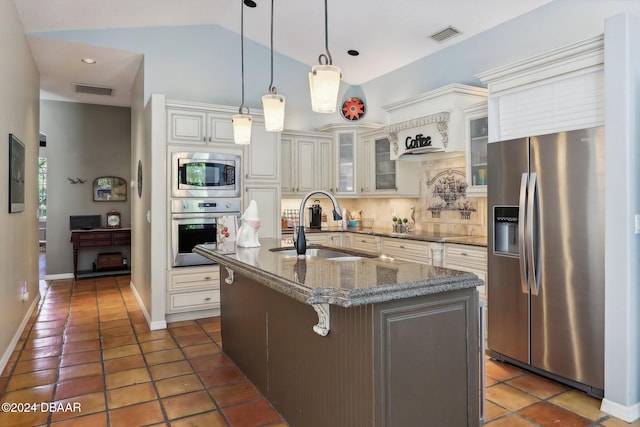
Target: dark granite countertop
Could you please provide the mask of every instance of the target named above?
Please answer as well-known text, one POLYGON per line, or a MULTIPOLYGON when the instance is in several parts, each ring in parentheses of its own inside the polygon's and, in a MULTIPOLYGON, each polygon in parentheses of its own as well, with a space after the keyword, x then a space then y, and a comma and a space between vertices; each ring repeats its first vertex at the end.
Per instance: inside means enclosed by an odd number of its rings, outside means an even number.
POLYGON ((217 249, 215 245, 198 245, 193 251, 269 287, 307 304, 332 304, 344 307, 349 307, 469 288, 483 285, 482 281, 474 274, 385 257, 378 254, 340 247, 309 245, 309 248, 319 247, 332 249, 352 255, 353 257, 328 259, 311 256, 299 258, 295 254, 287 255, 269 249, 281 249, 283 245, 281 239, 260 239, 261 247, 255 248, 229 247, 217 249))
MULTIPOLYGON (((436 242, 441 243, 454 243, 471 245, 476 246, 487 247, 487 236, 472 236, 447 233, 428 233, 419 231, 415 231, 408 233, 392 233, 389 229, 381 228, 362 229, 360 228, 348 228, 345 230, 335 227, 331 227, 320 229, 305 229, 305 233, 326 233, 347 232, 385 237, 401 238, 410 240, 436 242)), ((283 236, 292 234, 292 230, 283 230, 283 236)))

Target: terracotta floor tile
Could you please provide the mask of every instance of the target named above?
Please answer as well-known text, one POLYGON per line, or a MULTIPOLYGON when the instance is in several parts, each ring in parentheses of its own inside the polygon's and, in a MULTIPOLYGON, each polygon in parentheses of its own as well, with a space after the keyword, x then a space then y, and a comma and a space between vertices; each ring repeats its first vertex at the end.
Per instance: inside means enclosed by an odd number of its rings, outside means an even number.
POLYGON ((104 314, 101 310, 100 319, 102 321, 111 321, 123 319, 127 319, 128 321, 128 315, 126 311, 127 310, 118 310, 113 312, 104 314))
POLYGON ((515 411, 540 401, 538 399, 510 386, 503 384, 497 384, 486 389, 486 399, 503 407, 512 411, 515 411))
POLYGON ((508 364, 492 360, 490 360, 485 363, 486 375, 498 381, 504 381, 524 374, 524 372, 518 368, 508 364))
POLYGON ((234 366, 234 365, 230 358, 223 353, 218 353, 213 355, 207 356, 203 356, 189 359, 190 362, 198 372, 219 368, 223 367, 234 366))
POLYGON ((186 321, 181 321, 168 323, 167 327, 171 330, 178 328, 180 328, 190 326, 196 326, 199 324, 194 320, 184 320, 186 321))
POLYGON ((62 353, 62 346, 58 345, 57 346, 45 347, 36 348, 23 350, 21 355, 19 361, 29 360, 39 358, 44 358, 58 356, 62 353))
POLYGON ((37 348, 55 346, 61 346, 63 342, 63 336, 50 336, 46 337, 33 339, 28 340, 25 345, 25 348, 37 348))
POLYGON ((77 417, 51 424, 52 427, 107 427, 107 413, 105 412, 98 413, 77 417))
POLYGON ((161 340, 157 340, 144 342, 140 344, 141 349, 145 354, 163 350, 175 349, 177 346, 173 339, 165 339, 161 340))
POLYGON ((162 399, 162 404, 169 419, 173 420, 174 419, 215 410, 216 406, 206 391, 202 391, 198 392, 183 394, 162 399))
POLYGON ((71 334, 66 336, 66 343, 70 343, 84 341, 88 341, 95 340, 99 339, 99 331, 89 331, 88 332, 84 332, 71 334))
POLYGON ((174 396, 183 393, 202 390, 204 388, 197 375, 193 374, 191 375, 186 375, 160 380, 155 383, 159 395, 162 397, 174 396))
POLYGON ((220 348, 217 344, 213 343, 195 345, 193 346, 183 347, 183 351, 185 355, 189 358, 193 358, 203 356, 207 356, 215 354, 222 352, 220 348))
POLYGON ((487 422, 504 415, 509 413, 509 411, 489 401, 485 401, 485 422, 487 422))
POLYGON ((36 329, 32 330, 29 334, 29 338, 33 339, 49 337, 56 336, 61 336, 65 332, 63 327, 58 328, 46 329, 36 329))
POLYGON ((177 420, 171 422, 171 427, 191 427, 196 426, 219 427, 227 427, 227 423, 226 423, 221 415, 218 411, 213 411, 206 413, 185 418, 177 420))
POLYGON ((202 333, 202 331, 201 327, 194 322, 194 323, 188 326, 179 327, 170 329, 173 335, 173 336, 178 337, 180 336, 195 335, 202 333))
POLYGON ((112 373, 106 375, 106 384, 108 389, 117 388, 135 384, 150 382, 151 378, 147 369, 148 368, 138 368, 129 370, 112 373))
POLYGON ((79 364, 95 362, 99 362, 102 358, 101 351, 96 350, 84 352, 67 354, 63 355, 60 364, 61 367, 73 366, 79 364))
POLYGON ((246 378, 240 370, 233 366, 229 366, 200 372, 199 375, 207 388, 219 386, 226 384, 234 383, 245 380, 246 378))
POLYGON ((557 406, 545 402, 541 402, 518 411, 519 415, 536 423, 544 427, 584 427, 590 425, 591 421, 576 414, 565 410, 557 406))
POLYGON ((612 417, 600 422, 601 425, 605 427, 640 427, 640 419, 632 423, 627 423, 619 419, 612 417))
POLYGON ((148 402, 111 410, 109 412, 110 426, 139 426, 157 423, 164 422, 164 418, 159 401, 152 401, 148 402))
POLYGON ((98 375, 102 375, 102 364, 99 362, 92 362, 94 363, 89 363, 60 368, 59 377, 59 381, 63 381, 75 378, 91 376, 98 375))
POLYGON ((104 382, 104 378, 101 374, 96 376, 93 376, 76 378, 65 381, 59 382, 56 388, 55 399, 58 400, 67 399, 73 397, 97 392, 104 389, 105 385, 104 382))
POLYGON ((100 350, 100 341, 96 339, 96 340, 67 343, 63 346, 63 354, 82 352, 96 350, 100 350))
POLYGON ((178 376, 190 374, 194 372, 190 364, 185 360, 181 360, 183 361, 171 362, 169 363, 156 365, 149 367, 150 372, 153 379, 158 380, 178 376))
POLYGON ((85 325, 69 326, 66 329, 66 334, 72 334, 97 331, 99 330, 99 328, 98 324, 83 324, 85 325))
MULTIPOLYGON (((38 411, 38 405, 35 412, 10 412, 0 411, 0 426, 7 427, 11 426, 20 427, 36 426, 46 424, 49 414, 45 412, 38 411)), ((12 400, 11 403, 25 402, 23 401, 16 401, 12 400)))
POLYGON ((100 331, 101 336, 104 337, 113 337, 127 335, 132 335, 133 333, 133 329, 129 326, 125 327, 122 327, 106 329, 100 331))
POLYGON ((143 342, 158 340, 167 339, 173 339, 169 331, 170 330, 154 330, 156 331, 143 332, 137 333, 138 340, 142 343, 143 342))
POLYGON ((107 360, 124 357, 136 355, 140 355, 141 353, 140 347, 136 344, 129 345, 111 348, 103 350, 103 359, 107 360))
POLYGON ((13 374, 20 374, 37 371, 49 369, 53 369, 58 367, 59 359, 58 357, 48 357, 46 358, 41 358, 28 360, 16 363, 15 368, 13 374))
MULTIPOLYGON (((0 395, 0 402, 18 403, 19 402, 49 402, 53 400, 53 395, 54 385, 52 384, 42 386, 8 392, 0 395)), ((0 425, 4 425, 1 422, 0 425)))
POLYGON ((77 407, 78 404, 81 411, 74 411, 54 412, 51 418, 52 422, 55 422, 67 419, 104 411, 106 410, 104 391, 78 396, 76 396, 55 402, 64 405, 70 404, 72 408, 77 407))
POLYGON ((63 320, 49 321, 43 321, 39 320, 35 322, 32 329, 42 329, 61 328, 65 326, 66 320, 62 319, 63 320))
POLYGON ((107 321, 101 321, 99 325, 100 330, 120 327, 126 327, 130 326, 130 322, 128 317, 124 319, 123 319, 107 321))
POLYGON ((175 339, 181 347, 191 346, 195 345, 200 344, 212 343, 214 341, 203 331, 200 332, 192 335, 178 336, 177 335, 175 339))
POLYGON ((15 375, 12 376, 7 385, 7 391, 12 391, 20 389, 24 389, 34 387, 55 383, 57 378, 57 369, 51 369, 15 375))
POLYGON ((568 410, 576 413, 592 421, 598 420, 608 415, 599 410, 601 402, 597 399, 590 397, 581 391, 571 390, 549 399, 549 402, 568 410))
POLYGON ((144 358, 140 355, 135 355, 121 358, 108 360, 104 362, 105 369, 105 373, 109 374, 112 373, 132 369, 145 367, 145 363, 144 358))
POLYGON ((499 418, 484 424, 485 427, 533 427, 537 425, 530 422, 516 415, 509 415, 504 417, 499 418))
POLYGON ((148 365, 153 365, 166 363, 185 359, 182 353, 179 349, 173 349, 171 350, 166 350, 149 353, 144 355, 146 361, 148 365))
POLYGON ((532 374, 526 374, 507 381, 506 383, 510 385, 535 396, 541 399, 546 399, 552 396, 559 394, 568 389, 568 387, 532 374))
POLYGON ((108 390, 107 393, 107 401, 109 409, 113 409, 149 401, 157 399, 157 395, 152 383, 148 381, 147 383, 137 384, 114 389, 108 390))
POLYGON ((262 397, 260 393, 250 381, 243 381, 238 383, 220 386, 220 387, 211 388, 209 391, 217 403, 221 407, 225 407, 258 399, 262 397))
POLYGON ((128 335, 112 337, 102 337, 101 340, 103 349, 111 348, 116 347, 127 345, 136 344, 137 342, 135 335, 131 334, 133 335, 128 335))
POLYGON ((253 427, 281 420, 280 416, 269 404, 266 400, 262 399, 260 400, 238 405, 232 407, 221 409, 233 427, 253 427))

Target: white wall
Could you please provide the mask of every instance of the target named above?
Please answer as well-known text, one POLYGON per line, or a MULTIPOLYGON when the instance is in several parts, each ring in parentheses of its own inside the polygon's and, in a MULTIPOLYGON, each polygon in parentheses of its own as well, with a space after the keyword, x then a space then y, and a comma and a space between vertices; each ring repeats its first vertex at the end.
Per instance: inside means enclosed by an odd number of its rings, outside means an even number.
POLYGON ((606 158, 606 199, 605 226, 606 230, 605 277, 605 398, 602 406, 603 410, 627 421, 640 418, 640 236, 634 233, 634 215, 640 214, 640 125, 638 121, 640 112, 640 18, 627 15, 618 15, 606 21, 605 42, 605 123, 607 147, 606 158))
POLYGON ((39 298, 38 289, 38 268, 37 163, 39 143, 38 123, 39 119, 39 75, 35 63, 23 32, 22 26, 12 0, 0 0, 0 95, 0 175, 2 182, 0 189, 0 322, 0 371, 4 368, 21 333, 30 311, 39 298), (8 133, 13 133, 24 143, 26 156, 25 174, 25 211, 17 213, 8 214, 8 133), (29 292, 29 299, 22 303, 20 299, 19 286, 26 281, 29 292))

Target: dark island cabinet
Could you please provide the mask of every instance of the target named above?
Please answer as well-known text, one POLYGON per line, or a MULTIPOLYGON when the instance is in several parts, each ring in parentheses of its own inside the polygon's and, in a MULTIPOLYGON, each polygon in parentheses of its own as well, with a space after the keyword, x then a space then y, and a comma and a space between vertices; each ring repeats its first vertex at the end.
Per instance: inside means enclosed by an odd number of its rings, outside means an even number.
POLYGON ((472 288, 348 308, 330 305, 330 333, 326 336, 317 335, 312 328, 319 320, 313 308, 236 272, 230 285, 224 282, 230 275, 226 268, 221 268, 221 292, 222 342, 224 351, 271 402, 292 427, 337 427, 476 426, 480 425, 479 404, 478 302, 476 290, 472 288))

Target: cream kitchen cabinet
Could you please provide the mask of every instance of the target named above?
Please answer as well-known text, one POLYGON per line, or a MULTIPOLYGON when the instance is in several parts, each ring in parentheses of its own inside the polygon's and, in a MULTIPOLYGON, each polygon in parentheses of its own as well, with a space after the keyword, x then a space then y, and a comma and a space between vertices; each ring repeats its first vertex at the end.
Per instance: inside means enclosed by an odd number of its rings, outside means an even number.
MULTIPOLYGON (((486 283, 487 275, 487 248, 485 247, 448 243, 447 243, 445 245, 445 258, 444 267, 473 273, 486 283)), ((477 287, 481 300, 486 301, 486 285, 477 287)))
POLYGON ((332 168, 331 161, 331 139, 329 135, 313 132, 296 132, 286 131, 281 134, 281 153, 280 157, 281 171, 281 187, 283 197, 292 196, 297 197, 305 194, 315 189, 321 189, 332 192, 331 183, 332 168))
POLYGON ((467 142, 465 155, 466 157, 466 175, 469 186, 467 189, 467 195, 473 195, 486 196, 487 190, 488 167, 487 162, 488 126, 488 106, 487 102, 481 102, 464 108, 466 128, 466 134, 467 142))
POLYGON ((388 256, 396 258, 431 265, 433 265, 432 258, 431 243, 412 240, 408 240, 403 238, 396 238, 382 237, 382 253, 388 256))
POLYGON ((376 129, 361 133, 358 144, 358 171, 359 195, 370 197, 419 197, 420 167, 419 162, 402 162, 390 159, 390 152, 391 146, 386 134, 383 129, 376 129))
POLYGON ((168 271, 168 278, 166 306, 166 313, 171 314, 215 309, 219 310, 220 304, 220 290, 219 265, 210 265, 212 266, 194 267, 187 267, 168 271))
POLYGON ((279 183, 280 179, 280 133, 266 131, 262 117, 255 117, 252 129, 251 145, 246 146, 245 165, 245 179, 248 181, 255 181, 263 184, 267 182, 274 183, 279 183))
POLYGON ((375 236, 366 234, 354 233, 347 233, 346 239, 343 243, 344 246, 359 250, 363 250, 368 251, 379 253, 381 246, 381 239, 379 236, 375 236))
POLYGON ((325 233, 327 232, 319 233, 312 233, 308 232, 304 234, 308 244, 326 245, 339 246, 343 246, 343 233, 325 233))
POLYGON ((233 143, 233 133, 231 117, 234 113, 230 107, 221 107, 214 110, 210 106, 188 103, 175 102, 167 101, 167 144, 176 144, 205 145, 211 143, 233 143))

